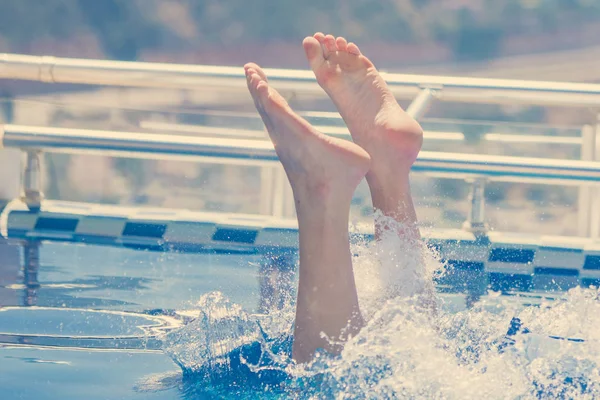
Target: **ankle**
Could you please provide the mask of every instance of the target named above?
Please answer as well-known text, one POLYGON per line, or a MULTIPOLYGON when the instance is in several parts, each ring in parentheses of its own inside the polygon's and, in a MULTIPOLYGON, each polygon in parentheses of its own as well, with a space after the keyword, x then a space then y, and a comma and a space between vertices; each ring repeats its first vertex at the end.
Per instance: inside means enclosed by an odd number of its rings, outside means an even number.
POLYGON ((372 194, 377 197, 394 198, 410 196, 409 167, 396 171, 378 171, 373 168, 366 176, 366 180, 372 194))
POLYGON ((327 210, 339 208, 341 204, 350 204, 355 188, 327 179, 310 179, 312 180, 296 181, 292 185, 292 189, 294 196, 296 206, 303 206, 310 207, 315 210, 327 210))
POLYGON ((395 214, 404 210, 408 207, 412 207, 412 198, 410 186, 408 179, 397 178, 394 180, 388 179, 384 182, 377 179, 368 179, 367 182, 369 186, 372 198, 374 208, 375 208, 381 211, 386 215, 392 216, 395 214))

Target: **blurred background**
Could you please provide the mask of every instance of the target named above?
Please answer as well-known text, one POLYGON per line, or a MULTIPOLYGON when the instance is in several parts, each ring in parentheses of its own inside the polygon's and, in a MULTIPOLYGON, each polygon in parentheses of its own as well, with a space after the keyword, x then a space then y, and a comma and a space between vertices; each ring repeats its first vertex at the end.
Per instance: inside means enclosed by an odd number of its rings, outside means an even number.
MULTIPOLYGON (((382 71, 424 74, 582 82, 600 82, 600 0, 252 0, 0 0, 0 52, 82 58, 238 66, 252 60, 266 67, 307 69, 301 45, 302 38, 317 31, 344 36, 357 43, 382 71)), ((225 88, 218 91, 115 88, 0 80, 0 123, 191 135, 206 134, 206 127, 260 131, 264 130, 248 96, 225 88)), ((90 156, 44 155, 45 196, 52 199, 207 210, 225 212, 262 213, 261 168, 168 161, 148 161, 90 156)), ((426 141, 424 150, 574 159, 581 159, 581 126, 597 124, 597 110, 519 105, 493 105, 437 102, 421 121, 425 130, 447 133, 445 139, 426 141), (561 140, 520 140, 521 134, 530 137, 557 137, 561 140)), ((577 236, 578 188, 491 181, 487 189, 487 216, 491 229, 577 236)), ((420 219, 425 226, 460 227, 467 215, 469 184, 460 179, 444 179, 416 174, 412 180, 420 219)), ((18 195, 20 176, 20 152, 0 152, 0 199, 6 201, 18 195)), ((297 111, 335 111, 326 97, 283 93, 297 111)), ((370 198, 363 184, 357 192, 352 216, 358 220, 369 218, 370 198)), ((339 120, 313 118, 311 122, 321 125, 342 126, 339 120)))

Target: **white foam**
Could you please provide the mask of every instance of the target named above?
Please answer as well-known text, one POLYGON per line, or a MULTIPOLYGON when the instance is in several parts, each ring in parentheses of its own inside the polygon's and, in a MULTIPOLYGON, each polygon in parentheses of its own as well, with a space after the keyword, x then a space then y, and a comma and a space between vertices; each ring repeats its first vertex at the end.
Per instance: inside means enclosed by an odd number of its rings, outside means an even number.
MULTIPOLYGON (((430 295, 426 288, 431 287, 433 273, 441 267, 433 254, 420 243, 387 234, 377 244, 353 243, 356 277, 363 314, 368 316, 367 325, 347 343, 340 357, 317 359, 308 369, 289 364, 286 371, 298 379, 320 374, 320 385, 301 385, 306 397, 367 398, 510 399, 549 398, 597 398, 600 394, 600 306, 598 290, 573 289, 560 300, 544 303, 539 307, 522 308, 515 302, 494 294, 471 309, 455 313, 433 312, 419 300, 430 295), (513 336, 514 344, 500 352, 498 346, 504 339, 511 320, 516 315, 533 333, 513 336), (549 335, 585 339, 584 343, 552 339, 549 335)), ((223 306, 225 299, 215 295, 210 299, 202 300, 203 313, 200 319, 214 323, 199 322, 183 329, 187 333, 170 342, 176 345, 168 351, 184 368, 198 366, 218 354, 206 352, 207 342, 227 343, 219 348, 224 351, 246 340, 260 340, 261 323, 268 327, 268 336, 289 334, 293 308, 291 304, 283 313, 271 315, 267 323, 245 313, 234 305, 223 306), (227 323, 209 319, 218 310, 227 323)), ((291 391, 299 389, 293 378, 289 383, 291 391)), ((402 232, 405 227, 395 226, 389 232, 402 232)))

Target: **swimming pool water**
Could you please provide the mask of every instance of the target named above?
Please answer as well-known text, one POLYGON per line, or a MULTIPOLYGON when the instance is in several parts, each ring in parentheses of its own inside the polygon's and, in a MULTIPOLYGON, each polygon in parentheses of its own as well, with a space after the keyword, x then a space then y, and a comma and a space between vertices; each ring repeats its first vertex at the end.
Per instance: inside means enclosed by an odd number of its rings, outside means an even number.
POLYGON ((299 397, 388 398, 441 396, 447 398, 492 398, 579 397, 597 394, 597 374, 600 356, 598 325, 597 292, 574 290, 565 301, 551 302, 564 294, 527 293, 522 296, 503 296, 491 292, 471 310, 465 311, 465 293, 442 294, 443 306, 434 330, 429 328, 427 319, 410 304, 397 300, 371 311, 372 322, 338 359, 319 359, 312 370, 299 370, 285 357, 293 308, 288 307, 268 317, 254 314, 260 303, 258 267, 262 256, 246 254, 177 254, 88 245, 43 242, 39 248, 39 269, 24 265, 20 245, 1 242, 0 253, 0 397, 8 399, 163 399, 299 397), (566 337, 583 335, 590 340, 585 350, 560 342, 550 356, 538 358, 533 354, 543 346, 530 337, 519 337, 514 348, 502 355, 497 351, 498 343, 516 313, 542 336, 552 333, 566 337), (564 382, 583 377, 589 379, 584 386, 564 382), (277 382, 285 382, 287 389, 277 388, 277 382), (526 305, 545 303, 542 307, 522 307, 526 305), (275 387, 265 388, 264 383, 274 382, 275 387))
POLYGON ((161 325, 162 321, 153 321, 148 314, 164 314, 153 310, 190 309, 201 294, 217 288, 236 302, 250 309, 256 308, 258 300, 257 269, 250 263, 258 261, 257 257, 249 255, 177 254, 139 251, 120 248, 51 243, 47 242, 40 247, 40 263, 37 279, 39 286, 32 291, 24 285, 21 269, 22 261, 19 246, 0 243, 0 318, 0 360, 0 399, 133 399, 138 398, 181 399, 181 394, 177 387, 154 393, 136 387, 137 382, 155 374, 181 373, 179 367, 152 342, 134 341, 131 337, 143 337, 146 332, 138 326, 161 325), (82 310, 108 310, 112 313, 92 312, 82 310))

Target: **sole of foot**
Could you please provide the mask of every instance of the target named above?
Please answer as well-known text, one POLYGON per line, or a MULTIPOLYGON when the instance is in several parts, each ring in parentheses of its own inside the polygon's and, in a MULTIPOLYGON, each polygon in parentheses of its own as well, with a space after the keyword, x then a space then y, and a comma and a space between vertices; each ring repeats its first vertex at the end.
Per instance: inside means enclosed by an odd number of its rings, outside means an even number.
POLYGON ((257 64, 249 63, 244 66, 248 88, 275 148, 278 157, 283 165, 296 197, 319 202, 326 200, 336 201, 342 198, 349 200, 358 184, 370 168, 370 156, 365 150, 353 143, 344 140, 329 137, 315 130, 309 123, 294 112, 285 100, 274 88, 270 87, 264 71, 257 64))
POLYGON ((400 107, 392 93, 372 62, 362 54, 359 48, 353 43, 348 43, 345 38, 317 33, 313 36, 305 38, 303 44, 306 55, 318 82, 331 98, 347 125, 354 141, 368 152, 372 159, 372 168, 367 176, 396 174, 401 171, 408 171, 416 159, 422 144, 422 127, 400 107))

